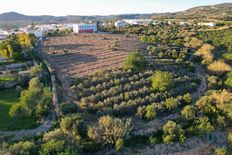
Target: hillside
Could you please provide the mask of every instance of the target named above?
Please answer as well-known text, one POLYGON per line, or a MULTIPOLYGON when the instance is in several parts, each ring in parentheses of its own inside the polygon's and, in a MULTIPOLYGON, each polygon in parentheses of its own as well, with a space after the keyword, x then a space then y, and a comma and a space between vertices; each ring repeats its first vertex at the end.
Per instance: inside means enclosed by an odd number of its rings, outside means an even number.
POLYGON ((126 19, 147 18, 156 18, 154 19, 161 18, 217 18, 221 19, 227 17, 228 17, 232 18, 232 3, 222 3, 222 4, 203 6, 202 6, 191 8, 185 11, 172 13, 142 14, 124 14, 120 15, 98 16, 82 16, 74 15, 55 17, 57 16, 45 16, 47 15, 39 16, 31 16, 20 14, 15 12, 11 12, 0 14, 0 26, 3 25, 15 25, 20 26, 25 25, 33 23, 32 22, 37 24, 46 23, 62 23, 66 22, 67 23, 78 22, 88 20, 103 20, 122 19, 126 19))
POLYGON ((215 5, 202 6, 191 8, 185 11, 172 13, 167 13, 159 14, 152 17, 154 18, 217 18, 221 19, 227 17, 232 17, 232 3, 224 3, 215 5))
POLYGON ((74 15, 55 17, 57 16, 45 16, 47 15, 39 16, 30 16, 21 14, 14 12, 10 12, 6 13, 0 14, 0 25, 15 25, 19 26, 24 25, 31 24, 32 22, 37 24, 46 23, 51 23, 78 22, 88 20, 97 20, 120 19, 125 19, 146 18, 151 18, 153 14, 126 14, 118 15, 100 16, 82 16, 74 15))

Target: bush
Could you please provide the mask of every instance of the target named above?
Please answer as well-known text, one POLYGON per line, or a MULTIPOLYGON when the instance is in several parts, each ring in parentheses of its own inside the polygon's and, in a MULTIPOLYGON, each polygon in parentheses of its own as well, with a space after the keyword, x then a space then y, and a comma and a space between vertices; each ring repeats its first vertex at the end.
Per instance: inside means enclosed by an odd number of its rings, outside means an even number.
POLYGON ((65 141, 63 140, 55 140, 53 139, 49 141, 42 145, 41 151, 39 153, 40 155, 44 155, 57 154, 62 152, 65 148, 65 141))
POLYGON ((232 77, 230 77, 226 79, 225 84, 227 87, 232 88, 232 77))
POLYGON ((124 141, 122 139, 118 139, 115 144, 115 147, 116 151, 121 151, 122 150, 124 145, 124 141))
POLYGON ((215 151, 215 155, 227 155, 227 152, 225 148, 216 148, 215 151))
POLYGON ((35 144, 33 143, 35 142, 25 141, 26 142, 21 141, 21 142, 16 143, 12 145, 10 145, 9 149, 9 153, 13 155, 24 155, 35 154, 37 150, 37 148, 35 144))
POLYGON ((110 116, 102 116, 101 118, 100 116, 98 123, 98 127, 96 128, 89 127, 88 132, 88 136, 89 138, 97 143, 104 144, 115 144, 118 139, 123 139, 128 137, 131 130, 131 119, 128 119, 124 122, 121 120, 117 118, 114 118, 110 116))
POLYGON ((149 136, 149 138, 148 142, 150 145, 154 145, 158 143, 158 141, 159 141, 157 137, 153 136, 149 136))
POLYGON ((124 63, 124 64, 123 68, 127 70, 130 69, 136 71, 141 71, 145 69, 147 65, 147 63, 144 57, 138 53, 130 53, 129 55, 128 53, 127 59, 124 63))
POLYGON ((162 92, 169 90, 174 86, 174 81, 173 74, 168 72, 158 71, 156 71, 153 76, 152 79, 152 85, 153 89, 157 91, 162 92))
POLYGON ((47 141, 45 142, 52 140, 53 139, 58 140, 62 140, 64 137, 64 135, 61 129, 55 129, 55 130, 48 132, 43 135, 43 141, 47 141))
POLYGON ((61 129, 65 135, 69 136, 69 138, 74 139, 78 141, 80 140, 83 129, 84 126, 83 121, 79 115, 71 114, 73 115, 66 116, 61 119, 60 126, 61 129))
POLYGON ((209 44, 206 44, 202 45, 202 47, 197 51, 196 51, 195 55, 200 56, 203 58, 204 62, 204 64, 207 64, 212 62, 214 57, 213 56, 212 52, 214 49, 215 48, 211 45, 209 44))
POLYGON ((185 106, 181 112, 182 118, 185 120, 193 120, 194 119, 196 115, 196 111, 192 106, 188 105, 189 106, 185 106))
POLYGON ((174 98, 168 98, 167 100, 166 98, 165 105, 168 110, 172 110, 176 108, 181 104, 179 100, 174 98))
POLYGON ((209 65, 208 68, 209 70, 215 73, 222 74, 222 73, 232 71, 232 68, 227 64, 221 61, 215 61, 209 65))
POLYGON ((194 122, 195 125, 194 126, 193 132, 195 132, 197 134, 202 136, 206 134, 207 133, 209 133, 213 131, 214 130, 214 126, 210 123, 208 117, 201 117, 203 118, 196 119, 194 122))
POLYGON ((40 72, 41 74, 42 68, 41 66, 33 66, 31 69, 31 76, 34 77, 39 77, 40 72))
POLYGON ((192 101, 192 97, 190 93, 185 94, 182 98, 183 100, 186 104, 190 104, 192 101))
POLYGON ((150 120, 155 118, 157 114, 156 113, 155 107, 153 105, 149 105, 146 107, 146 111, 145 118, 148 120, 150 120))
POLYGON ((225 53, 227 54, 223 54, 223 58, 228 61, 232 61, 232 53, 225 53))
POLYGON ((175 141, 179 141, 184 142, 185 138, 184 134, 184 130, 182 129, 180 125, 178 125, 174 122, 172 121, 168 121, 163 127, 163 141, 168 144, 172 144, 175 141))

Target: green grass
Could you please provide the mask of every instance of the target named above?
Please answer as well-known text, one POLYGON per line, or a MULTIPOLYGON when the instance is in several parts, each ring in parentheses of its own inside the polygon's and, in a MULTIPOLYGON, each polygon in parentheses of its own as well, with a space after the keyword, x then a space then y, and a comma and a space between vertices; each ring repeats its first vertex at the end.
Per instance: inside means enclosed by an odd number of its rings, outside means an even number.
POLYGON ((10 116, 9 115, 9 111, 12 105, 17 103, 18 101, 19 95, 14 87, 10 89, 0 90, 0 130, 13 130, 24 129, 35 128, 37 125, 36 120, 33 118, 13 118, 10 116))
POLYGON ((9 76, 4 76, 0 77, 0 83, 2 83, 15 80, 15 76, 14 78, 13 75, 7 75, 9 76))

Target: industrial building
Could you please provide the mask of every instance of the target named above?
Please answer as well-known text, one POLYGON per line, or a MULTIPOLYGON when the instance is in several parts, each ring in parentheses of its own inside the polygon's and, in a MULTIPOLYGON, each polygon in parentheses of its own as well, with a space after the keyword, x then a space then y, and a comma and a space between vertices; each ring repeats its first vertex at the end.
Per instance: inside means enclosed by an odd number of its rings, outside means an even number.
POLYGON ((93 33, 97 31, 97 24, 74 24, 73 27, 73 32, 76 33, 93 33))

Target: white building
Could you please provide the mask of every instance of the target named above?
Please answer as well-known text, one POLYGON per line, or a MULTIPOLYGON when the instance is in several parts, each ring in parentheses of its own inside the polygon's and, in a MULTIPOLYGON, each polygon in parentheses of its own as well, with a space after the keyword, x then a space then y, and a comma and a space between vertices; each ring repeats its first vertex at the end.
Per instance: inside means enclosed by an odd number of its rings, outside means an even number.
POLYGON ((43 36, 44 30, 38 29, 39 30, 33 30, 28 32, 32 34, 33 34, 37 37, 39 38, 43 36))
POLYGON ((114 26, 117 27, 122 27, 126 26, 126 22, 124 21, 118 21, 114 23, 114 26))
POLYGON ((191 25, 189 22, 183 21, 179 23, 180 25, 184 26, 191 25))
POLYGON ((0 30, 0 40, 3 40, 8 38, 10 34, 9 32, 2 30, 0 30))
POLYGON ((151 19, 124 19, 123 21, 130 25, 141 25, 146 26, 153 23, 154 21, 151 19))
POLYGON ((216 25, 216 23, 208 22, 210 23, 198 23, 198 26, 204 26, 215 27, 216 25))
POLYGON ((74 24, 73 27, 73 32, 76 33, 92 33, 97 32, 97 24, 74 24))

